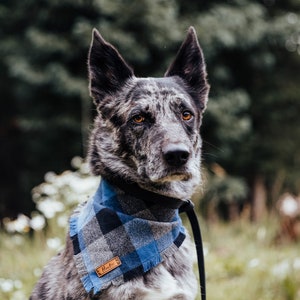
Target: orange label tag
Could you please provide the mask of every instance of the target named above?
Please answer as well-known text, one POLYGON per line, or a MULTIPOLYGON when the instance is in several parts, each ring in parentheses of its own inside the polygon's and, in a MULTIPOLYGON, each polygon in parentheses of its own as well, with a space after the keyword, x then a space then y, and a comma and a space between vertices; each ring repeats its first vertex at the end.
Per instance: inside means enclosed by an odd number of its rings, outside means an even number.
POLYGON ((110 272, 118 267, 122 264, 118 256, 116 256, 104 264, 96 268, 96 270, 95 270, 99 278, 110 272))

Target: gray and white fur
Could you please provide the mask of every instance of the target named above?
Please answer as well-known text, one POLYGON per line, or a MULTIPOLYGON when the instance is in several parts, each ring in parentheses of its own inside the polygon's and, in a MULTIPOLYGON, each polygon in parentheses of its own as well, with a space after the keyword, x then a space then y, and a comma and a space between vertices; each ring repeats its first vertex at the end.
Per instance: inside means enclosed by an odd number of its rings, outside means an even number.
MULTIPOLYGON (((111 182, 135 183, 144 190, 179 199, 189 199, 201 182, 201 145, 200 128, 202 117, 208 98, 209 86, 207 82, 204 58, 194 28, 190 27, 186 38, 180 48, 175 59, 162 78, 137 78, 131 69, 113 46, 105 41, 97 30, 93 30, 93 38, 90 49, 88 63, 91 96, 94 100, 98 112, 90 139, 89 160, 92 172, 111 182)), ((98 295, 87 294, 79 278, 73 258, 73 250, 71 241, 68 235, 65 249, 48 263, 30 298, 31 300, 56 299, 108 299, 123 300, 136 299, 140 300, 153 299, 195 299, 198 285, 193 271, 194 249, 188 236, 177 252, 159 265, 143 275, 119 286, 111 286, 98 295)), ((123 191, 118 191, 125 197, 123 191)))

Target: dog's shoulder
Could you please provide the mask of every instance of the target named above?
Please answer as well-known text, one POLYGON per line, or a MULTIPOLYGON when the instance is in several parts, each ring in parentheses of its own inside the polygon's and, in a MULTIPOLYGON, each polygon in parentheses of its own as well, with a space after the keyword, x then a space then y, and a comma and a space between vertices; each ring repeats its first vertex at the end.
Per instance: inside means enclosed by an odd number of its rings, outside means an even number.
POLYGON ((90 299, 84 289, 80 281, 73 257, 73 253, 72 242, 68 235, 67 237, 65 249, 51 259, 44 269, 41 277, 34 289, 30 298, 30 300, 38 300, 61 299, 80 299, 84 300, 86 299, 90 299))

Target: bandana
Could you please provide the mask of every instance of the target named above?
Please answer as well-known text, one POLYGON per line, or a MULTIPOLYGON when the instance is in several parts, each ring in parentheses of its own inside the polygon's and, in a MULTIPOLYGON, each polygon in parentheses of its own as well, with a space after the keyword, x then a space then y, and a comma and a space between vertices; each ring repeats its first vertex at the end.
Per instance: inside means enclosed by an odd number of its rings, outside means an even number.
POLYGON ((156 204, 149 204, 142 200, 129 195, 117 194, 115 189, 106 181, 102 180, 96 194, 88 201, 77 209, 70 218, 70 235, 73 245, 75 263, 80 277, 86 291, 96 294, 112 285, 119 285, 145 273, 162 262, 166 258, 178 250, 185 238, 185 231, 178 213, 178 209, 165 209, 156 204))

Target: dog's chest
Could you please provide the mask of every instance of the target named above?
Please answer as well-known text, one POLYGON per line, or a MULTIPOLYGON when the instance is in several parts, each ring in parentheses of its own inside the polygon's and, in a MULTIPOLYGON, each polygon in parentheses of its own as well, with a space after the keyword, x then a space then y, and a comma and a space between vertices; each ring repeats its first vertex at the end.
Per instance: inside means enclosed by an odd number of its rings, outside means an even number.
POLYGON ((178 214, 178 209, 172 208, 165 208, 160 204, 148 202, 137 197, 120 192, 106 180, 102 179, 96 194, 87 202, 79 207, 70 218, 70 236, 73 245, 74 261, 80 278, 87 293, 106 295, 99 299, 176 299, 175 295, 182 295, 180 299, 193 299, 183 296, 189 294, 192 288, 185 288, 193 279, 191 252, 189 246, 189 241, 185 243, 186 231, 178 214), (156 298, 146 298, 150 295, 158 294, 156 298), (113 296, 109 297, 112 292, 113 296))
POLYGON ((132 299, 147 300, 169 300, 174 299, 191 300, 196 298, 197 290, 197 281, 193 271, 193 264, 195 260, 194 248, 188 235, 180 249, 172 256, 166 259, 163 263, 151 270, 143 276, 125 283, 120 286, 112 286, 103 292, 98 299, 105 300, 121 299, 126 300, 132 299))

